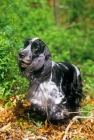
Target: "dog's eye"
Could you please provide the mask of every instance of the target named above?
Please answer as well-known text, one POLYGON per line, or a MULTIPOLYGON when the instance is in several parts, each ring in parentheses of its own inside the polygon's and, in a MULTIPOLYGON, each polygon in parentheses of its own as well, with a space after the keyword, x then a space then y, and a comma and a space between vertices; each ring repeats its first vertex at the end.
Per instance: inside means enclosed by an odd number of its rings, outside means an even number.
POLYGON ((40 53, 38 44, 33 43, 32 47, 31 45, 31 50, 34 58, 38 56, 39 56, 39 51, 40 53))
POLYGON ((38 53, 39 51, 39 47, 37 46, 35 47, 33 47, 33 51, 34 53, 38 53))
POLYGON ((35 48, 33 52, 34 52, 34 55, 39 55, 39 48, 35 48))
POLYGON ((31 47, 35 53, 36 52, 39 50, 39 44, 35 42, 33 44, 32 42, 32 47, 31 47))
POLYGON ((33 51, 38 51, 39 49, 39 47, 37 47, 33 49, 35 50, 33 51))

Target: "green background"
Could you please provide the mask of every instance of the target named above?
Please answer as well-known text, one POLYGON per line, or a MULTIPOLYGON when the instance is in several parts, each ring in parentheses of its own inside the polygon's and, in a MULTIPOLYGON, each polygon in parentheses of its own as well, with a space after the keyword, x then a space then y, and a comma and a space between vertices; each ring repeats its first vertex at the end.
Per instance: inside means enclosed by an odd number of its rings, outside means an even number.
POLYGON ((25 79, 20 76, 20 74, 17 62, 17 55, 19 51, 23 46, 23 42, 25 38, 31 38, 38 37, 42 39, 46 43, 49 48, 51 52, 53 61, 64 61, 72 63, 76 65, 80 68, 82 74, 83 84, 83 89, 87 97, 87 93, 90 97, 94 97, 94 92, 93 94, 94 86, 94 1, 92 0, 11 0, 0 0, 0 99, 7 100, 8 96, 16 94, 20 94, 21 95, 25 93, 28 85, 28 83, 25 79))

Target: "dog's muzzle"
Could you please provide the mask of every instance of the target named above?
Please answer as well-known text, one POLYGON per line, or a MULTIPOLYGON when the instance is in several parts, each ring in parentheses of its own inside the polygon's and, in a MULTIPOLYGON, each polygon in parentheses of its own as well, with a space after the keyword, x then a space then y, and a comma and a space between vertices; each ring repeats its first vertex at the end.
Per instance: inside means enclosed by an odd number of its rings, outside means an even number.
POLYGON ((31 64, 31 60, 29 56, 28 58, 27 56, 24 52, 20 51, 22 52, 19 52, 18 60, 21 67, 26 68, 31 64))

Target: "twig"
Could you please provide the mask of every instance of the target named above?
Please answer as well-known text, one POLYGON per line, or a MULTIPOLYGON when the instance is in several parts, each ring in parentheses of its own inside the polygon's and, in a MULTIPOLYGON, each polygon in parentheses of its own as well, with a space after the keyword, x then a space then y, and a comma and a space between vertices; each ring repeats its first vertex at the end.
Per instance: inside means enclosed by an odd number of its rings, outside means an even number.
POLYGON ((22 139, 25 140, 33 139, 36 140, 41 140, 39 139, 43 140, 47 140, 47 138, 42 136, 34 136, 36 135, 32 136, 22 139))
POLYGON ((91 112, 89 111, 81 111, 77 112, 67 112, 70 114, 81 113, 87 112, 91 114, 91 112))
POLYGON ((65 131, 65 135, 64 135, 62 140, 66 140, 67 136, 67 134, 71 126, 75 121, 75 120, 80 119, 94 119, 94 117, 90 116, 89 117, 83 116, 75 116, 72 120, 67 127, 65 131))
POLYGON ((92 74, 82 73, 83 76, 93 77, 92 78, 94 77, 94 74, 92 74))
POLYGON ((76 24, 78 23, 73 23, 75 24, 65 26, 64 28, 66 29, 73 28, 80 25, 76 24))
POLYGON ((37 140, 41 140, 39 139, 43 140, 47 140, 47 138, 42 136, 37 136, 37 138, 36 136, 37 140))
POLYGON ((6 131, 11 129, 11 123, 9 121, 9 123, 1 128, 0 127, 0 132, 6 132, 6 131))
POLYGON ((65 9, 69 9, 69 7, 68 6, 58 5, 59 8, 65 9))

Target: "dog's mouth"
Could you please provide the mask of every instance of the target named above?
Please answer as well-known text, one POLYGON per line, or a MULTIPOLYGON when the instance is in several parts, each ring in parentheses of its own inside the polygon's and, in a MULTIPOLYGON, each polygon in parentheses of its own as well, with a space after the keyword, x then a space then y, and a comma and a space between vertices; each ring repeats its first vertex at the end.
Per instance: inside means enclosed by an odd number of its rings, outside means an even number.
POLYGON ((30 63, 31 62, 23 61, 21 59, 20 63, 21 67, 25 68, 29 67, 30 63))

